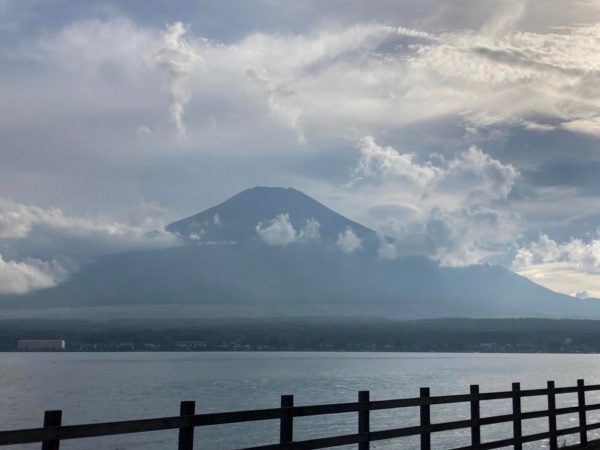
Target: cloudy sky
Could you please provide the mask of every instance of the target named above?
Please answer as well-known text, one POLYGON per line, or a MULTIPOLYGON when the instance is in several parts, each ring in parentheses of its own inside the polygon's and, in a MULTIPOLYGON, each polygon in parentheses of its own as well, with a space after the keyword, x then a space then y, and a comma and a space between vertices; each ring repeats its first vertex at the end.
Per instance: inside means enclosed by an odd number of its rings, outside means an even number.
POLYGON ((600 35, 600 4, 593 0, 378 0, 309 0, 300 2, 268 0, 134 1, 0 0, 0 292, 22 292, 58 283, 85 260, 103 252, 173 244, 173 237, 163 232, 147 235, 170 221, 195 213, 254 185, 294 186, 351 218, 398 240, 396 254, 424 254, 452 267, 487 262, 501 264, 555 290, 574 295, 600 297, 600 35))

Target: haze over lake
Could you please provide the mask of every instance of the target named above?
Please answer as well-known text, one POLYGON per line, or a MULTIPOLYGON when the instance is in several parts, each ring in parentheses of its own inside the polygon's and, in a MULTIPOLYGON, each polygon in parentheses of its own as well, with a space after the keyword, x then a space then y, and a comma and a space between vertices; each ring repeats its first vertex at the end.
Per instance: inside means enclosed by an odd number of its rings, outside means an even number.
MULTIPOLYGON (((370 390, 373 400, 418 396, 419 387, 429 386, 433 395, 467 393, 470 384, 479 384, 482 392, 510 389, 511 382, 520 380, 522 389, 544 387, 547 380, 555 380, 558 386, 572 386, 582 377, 589 383, 600 383, 600 355, 403 353, 261 353, 205 353, 5 353, 0 356, 0 397, 3 401, 0 416, 3 429, 38 427, 45 409, 63 409, 63 424, 134 419, 178 415, 180 400, 196 400, 198 413, 277 407, 280 394, 294 394, 297 405, 356 401, 357 390, 370 390)), ((278 421, 200 428, 196 432, 196 448, 226 449, 275 442, 278 436, 278 421)), ((155 450, 175 447, 177 432, 155 432, 136 435, 62 442, 61 449, 111 449, 132 448, 155 450)), ((356 414, 329 417, 296 419, 294 438, 298 439, 354 432, 356 428, 356 414)), ((418 409, 408 409, 372 413, 372 430, 413 425, 418 422, 418 409)), ((432 422, 469 418, 468 404, 432 407, 432 422)), ((433 434, 433 448, 467 445, 469 436, 466 431, 433 434)), ((482 417, 510 412, 510 401, 482 402, 482 417)), ((511 428, 511 423, 500 426, 483 428, 481 437, 485 440, 510 436, 511 428)), ((408 439, 375 444, 372 448, 385 449, 414 448, 416 441, 408 439)), ((530 433, 546 426, 546 419, 524 421, 523 433, 530 433)), ((575 405, 575 395, 565 394, 557 398, 557 407, 575 405)), ((544 409, 545 402, 523 399, 523 410, 544 409)), ((568 426, 577 416, 566 415, 559 423, 559 428, 568 426)), ((589 412, 589 424, 599 420, 600 414, 589 412)), ((600 402, 599 396, 588 394, 588 403, 600 402)), ((13 448, 38 448, 34 445, 13 448)), ((530 448, 541 448, 539 442, 530 448)))

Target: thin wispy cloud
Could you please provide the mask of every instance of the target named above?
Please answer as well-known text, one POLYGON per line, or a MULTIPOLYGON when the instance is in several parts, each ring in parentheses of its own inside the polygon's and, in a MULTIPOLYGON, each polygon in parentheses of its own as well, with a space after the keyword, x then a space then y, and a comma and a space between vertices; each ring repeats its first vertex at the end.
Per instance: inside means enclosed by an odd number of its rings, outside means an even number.
POLYGON ((182 22, 177 22, 167 27, 162 33, 161 45, 152 56, 151 63, 163 70, 167 77, 172 99, 170 110, 172 120, 177 130, 179 137, 185 137, 186 131, 184 120, 184 108, 191 98, 190 78, 199 74, 204 68, 203 60, 199 53, 194 49, 194 45, 185 39, 186 29, 182 22))

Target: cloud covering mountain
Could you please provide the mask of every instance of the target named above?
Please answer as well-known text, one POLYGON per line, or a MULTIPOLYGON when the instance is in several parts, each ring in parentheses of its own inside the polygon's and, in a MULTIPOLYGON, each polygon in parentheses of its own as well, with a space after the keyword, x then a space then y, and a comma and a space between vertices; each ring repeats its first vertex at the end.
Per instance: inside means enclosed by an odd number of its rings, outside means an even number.
MULTIPOLYGON (((296 2, 234 1, 228 9, 215 0, 147 6, 146 2, 110 0, 44 2, 7 0, 0 2, 0 161, 0 250, 5 270, 39 273, 39 264, 62 267, 68 274, 101 253, 100 246, 115 250, 160 245, 146 242, 145 232, 205 208, 238 191, 253 185, 293 185, 403 245, 382 242, 382 259, 411 255, 425 256, 454 267, 485 262, 519 268, 520 273, 568 294, 584 291, 600 296, 600 276, 576 255, 522 266, 523 255, 544 235, 561 247, 593 247, 600 222, 600 158, 597 153, 600 125, 598 60, 600 5, 589 0, 558 1, 504 0, 488 3, 469 0, 446 2, 436 0, 296 2)), ((267 240, 296 245, 307 225, 274 216, 264 218, 260 228, 267 240)))
POLYGON ((26 293, 33 290, 51 287, 65 280, 82 266, 103 255, 134 250, 177 246, 180 242, 178 237, 163 230, 160 222, 148 217, 135 225, 126 224, 102 217, 82 217, 70 215, 57 208, 43 208, 0 199, 0 293, 26 293))

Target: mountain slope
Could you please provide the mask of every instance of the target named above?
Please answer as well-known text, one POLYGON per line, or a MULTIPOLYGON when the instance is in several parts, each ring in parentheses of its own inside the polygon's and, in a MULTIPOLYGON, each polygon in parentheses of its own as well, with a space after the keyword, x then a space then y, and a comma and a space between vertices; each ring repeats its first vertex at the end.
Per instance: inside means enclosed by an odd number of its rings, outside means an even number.
POLYGON ((550 291, 504 268, 487 265, 446 269, 423 257, 402 258, 394 261, 381 261, 376 258, 379 238, 375 232, 343 217, 296 190, 275 188, 256 188, 242 192, 223 203, 194 216, 168 225, 169 230, 182 236, 187 244, 179 247, 106 256, 86 267, 62 285, 23 296, 0 296, 0 305, 11 308, 72 307, 76 309, 106 305, 118 312, 123 305, 136 305, 142 318, 148 305, 171 305, 175 312, 179 305, 194 306, 198 318, 210 312, 211 316, 361 316, 406 318, 461 317, 600 317, 600 302, 576 299, 550 291), (278 246, 268 245, 260 239, 256 229, 258 223, 267 223, 279 214, 289 214, 290 221, 297 231, 311 218, 320 223, 320 238, 278 246), (362 245, 349 255, 336 246, 337 237, 349 227, 362 241, 362 245))

